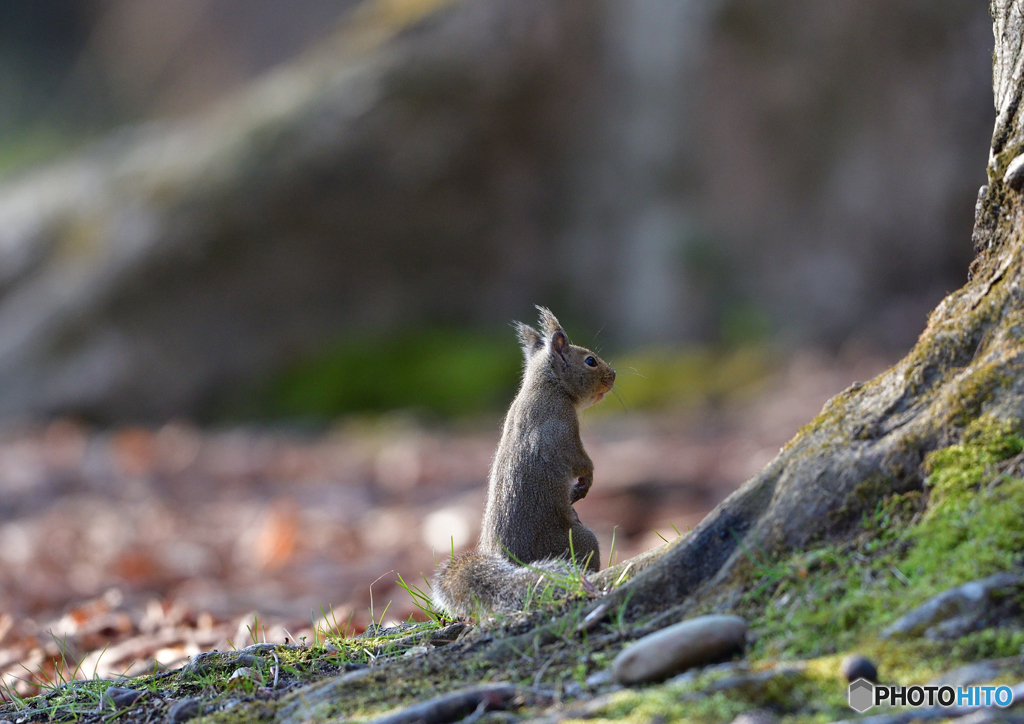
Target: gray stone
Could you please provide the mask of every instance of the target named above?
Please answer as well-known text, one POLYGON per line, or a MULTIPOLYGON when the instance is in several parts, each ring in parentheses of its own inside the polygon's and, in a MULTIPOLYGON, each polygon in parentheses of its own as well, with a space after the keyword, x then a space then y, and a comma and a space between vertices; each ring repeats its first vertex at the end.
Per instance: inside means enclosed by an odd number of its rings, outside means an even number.
POLYGON ((695 618, 669 627, 644 637, 627 647, 616 658, 612 665, 613 677, 617 682, 629 685, 661 680, 692 667, 715 662, 729 657, 745 647, 747 624, 745 620, 736 616, 715 615, 695 618))
POLYGON ((172 724, 180 724, 197 716, 200 711, 200 700, 192 697, 175 702, 168 711, 168 721, 172 724))
POLYGON ((733 720, 731 724, 776 724, 778 721, 778 716, 768 710, 760 709, 757 709, 742 713, 733 720))
POLYGON ((193 657, 182 669, 182 676, 194 676, 203 674, 219 668, 231 668, 250 667, 254 666, 257 660, 256 656, 243 650, 230 652, 202 652, 193 657))
POLYGON ((203 652, 196 655, 183 667, 182 674, 188 676, 199 675, 220 668, 233 668, 252 667, 256 665, 258 657, 265 657, 270 658, 275 650, 297 650, 304 647, 295 645, 264 643, 257 643, 236 651, 222 652, 215 651, 209 652, 203 652))
POLYGON ((570 699, 577 699, 584 693, 584 689, 582 685, 575 681, 571 681, 565 685, 562 692, 563 697, 570 699))
POLYGON ((1013 159, 1008 166, 1005 174, 1003 178, 1003 182, 1015 191, 1020 191, 1024 183, 1024 153, 1013 159))
POLYGON ((121 709, 130 706, 143 696, 145 692, 135 690, 126 688, 112 686, 106 689, 103 693, 100 704, 101 709, 109 707, 116 709, 121 709))
POLYGON ((259 670, 251 667, 241 667, 234 670, 227 680, 230 682, 236 680, 246 680, 253 681, 261 685, 264 683, 263 677, 259 670))
POLYGON ((1021 586, 1024 580, 1020 574, 1004 572, 958 586, 935 596, 902 617, 883 631, 880 638, 905 638, 923 635, 927 638, 936 639, 955 638, 985 625, 1013 591, 1021 586))

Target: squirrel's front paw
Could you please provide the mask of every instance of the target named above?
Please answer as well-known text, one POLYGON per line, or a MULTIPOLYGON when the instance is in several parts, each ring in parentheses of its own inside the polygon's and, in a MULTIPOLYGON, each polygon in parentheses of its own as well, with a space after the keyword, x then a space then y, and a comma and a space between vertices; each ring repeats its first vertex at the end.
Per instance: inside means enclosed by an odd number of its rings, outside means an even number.
POLYGON ((571 493, 571 503, 574 503, 584 498, 587 494, 592 484, 592 476, 582 476, 573 483, 571 493))

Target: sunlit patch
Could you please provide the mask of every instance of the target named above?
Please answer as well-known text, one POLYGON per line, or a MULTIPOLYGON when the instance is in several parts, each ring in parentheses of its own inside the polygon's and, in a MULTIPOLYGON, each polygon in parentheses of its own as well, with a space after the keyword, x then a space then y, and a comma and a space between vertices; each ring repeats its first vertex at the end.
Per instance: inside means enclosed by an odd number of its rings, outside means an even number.
POLYGON ((462 548, 470 542, 472 535, 472 530, 469 520, 468 511, 461 507, 447 507, 430 513, 424 520, 422 531, 424 541, 436 551, 450 550, 454 544, 455 549, 462 548))

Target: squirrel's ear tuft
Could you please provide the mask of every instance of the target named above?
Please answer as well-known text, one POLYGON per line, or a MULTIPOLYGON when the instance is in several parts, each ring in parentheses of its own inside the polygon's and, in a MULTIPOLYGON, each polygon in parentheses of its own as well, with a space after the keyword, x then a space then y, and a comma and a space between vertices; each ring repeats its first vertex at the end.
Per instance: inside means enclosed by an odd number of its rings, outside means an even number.
POLYGON ((525 357, 528 359, 536 352, 544 347, 544 342, 539 332, 527 325, 517 321, 514 326, 518 335, 525 357))
POLYGON ((540 313, 540 326, 546 339, 552 337, 556 332, 560 332, 564 335, 564 331, 558 320, 550 310, 538 304, 537 308, 540 313))

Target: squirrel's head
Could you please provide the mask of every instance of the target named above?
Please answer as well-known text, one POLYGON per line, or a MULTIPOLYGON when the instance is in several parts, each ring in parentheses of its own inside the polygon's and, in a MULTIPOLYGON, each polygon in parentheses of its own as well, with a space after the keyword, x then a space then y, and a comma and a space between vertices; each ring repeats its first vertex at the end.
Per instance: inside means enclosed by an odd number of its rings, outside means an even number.
POLYGON ((526 364, 524 376, 539 375, 569 395, 578 408, 583 408, 601 401, 606 393, 612 389, 616 374, 614 370, 591 350, 570 343, 566 334, 555 316, 546 308, 538 306, 540 314, 540 332, 523 323, 516 323, 516 328, 523 348, 526 364))

